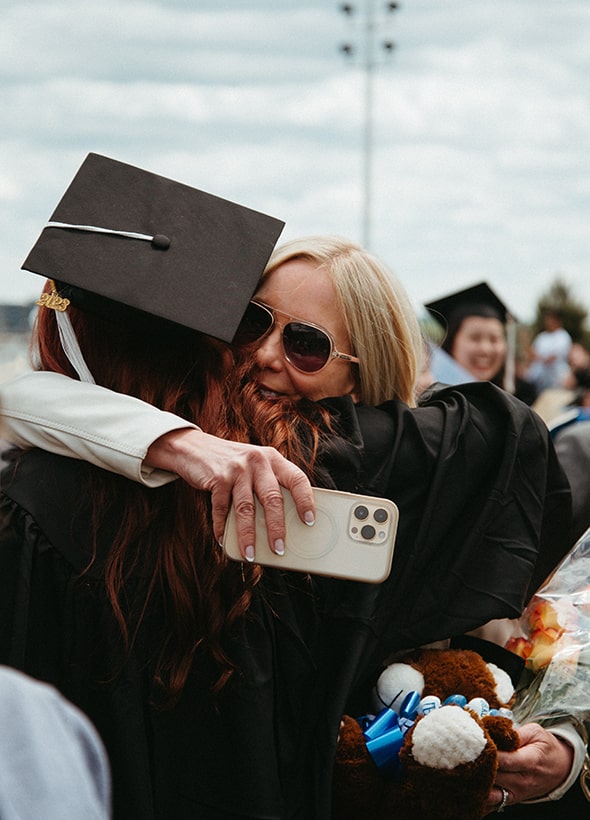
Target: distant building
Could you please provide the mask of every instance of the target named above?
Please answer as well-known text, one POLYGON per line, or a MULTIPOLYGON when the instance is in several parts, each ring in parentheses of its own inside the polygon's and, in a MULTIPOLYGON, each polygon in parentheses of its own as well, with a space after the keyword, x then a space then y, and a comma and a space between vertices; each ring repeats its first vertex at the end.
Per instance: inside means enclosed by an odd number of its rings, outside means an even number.
POLYGON ((31 318, 34 313, 36 307, 34 301, 24 305, 20 304, 4 304, 0 303, 0 334, 11 333, 29 333, 31 328, 31 318))
POLYGON ((10 379, 29 368, 28 350, 32 323, 36 310, 35 302, 24 305, 0 304, 0 382, 10 379))

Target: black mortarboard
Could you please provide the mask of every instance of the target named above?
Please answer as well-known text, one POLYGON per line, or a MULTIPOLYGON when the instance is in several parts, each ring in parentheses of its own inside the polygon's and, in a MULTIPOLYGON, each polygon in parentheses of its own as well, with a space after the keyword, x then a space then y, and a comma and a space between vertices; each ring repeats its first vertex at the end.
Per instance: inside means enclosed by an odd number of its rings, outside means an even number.
POLYGON ((509 316, 507 308, 486 282, 482 282, 475 285, 430 302, 425 306, 431 315, 446 331, 458 319, 462 319, 472 315, 495 317, 505 325, 509 316))
POLYGON ((230 342, 284 225, 279 220, 172 180, 91 152, 83 163, 24 263, 22 268, 58 282, 60 293, 82 308, 88 292, 230 342))

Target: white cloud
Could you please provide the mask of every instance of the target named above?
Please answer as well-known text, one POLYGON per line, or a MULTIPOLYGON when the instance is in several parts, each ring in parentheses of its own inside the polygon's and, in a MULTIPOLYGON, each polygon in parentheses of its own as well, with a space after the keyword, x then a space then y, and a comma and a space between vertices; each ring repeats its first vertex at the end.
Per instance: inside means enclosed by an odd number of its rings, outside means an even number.
MULTIPOLYGON (((17 269, 87 151, 98 151, 231 198, 288 220, 284 237, 332 231, 361 239, 364 74, 358 64, 345 62, 337 47, 347 39, 356 44, 362 59, 363 20, 338 14, 338 4, 315 0, 199 0, 79 2, 3 0, 0 39, 0 300, 15 301, 36 295, 40 279, 17 269)), ((395 269, 417 303, 486 277, 520 316, 531 317, 538 297, 555 275, 561 272, 590 307, 589 254, 586 227, 590 221, 590 110, 588 97, 590 13, 586 0, 497 0, 494 4, 460 0, 411 0, 377 26, 397 43, 393 55, 374 71, 374 120, 372 248, 395 269)))

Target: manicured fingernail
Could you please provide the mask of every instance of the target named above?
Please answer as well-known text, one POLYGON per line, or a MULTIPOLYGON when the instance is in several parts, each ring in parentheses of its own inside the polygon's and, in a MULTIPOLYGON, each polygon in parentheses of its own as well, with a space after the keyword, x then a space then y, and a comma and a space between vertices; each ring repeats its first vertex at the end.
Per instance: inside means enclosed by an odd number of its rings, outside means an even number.
POLYGON ((277 539, 274 543, 274 550, 277 555, 284 555, 285 550, 284 541, 281 539, 277 539))
POLYGON ((253 546, 248 546, 245 550, 245 557, 248 562, 253 562, 254 560, 255 554, 255 550, 253 546))
POLYGON ((311 526, 313 526, 315 522, 315 518, 313 512, 311 511, 307 511, 304 515, 304 520, 306 525, 311 526))

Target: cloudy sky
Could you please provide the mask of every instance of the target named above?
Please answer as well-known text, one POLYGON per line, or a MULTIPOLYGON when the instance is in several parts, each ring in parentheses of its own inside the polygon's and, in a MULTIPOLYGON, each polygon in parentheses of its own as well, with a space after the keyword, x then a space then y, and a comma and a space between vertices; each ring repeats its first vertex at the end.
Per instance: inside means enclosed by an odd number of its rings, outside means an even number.
POLYGON ((18 303, 37 296, 40 278, 18 269, 87 152, 103 153, 285 219, 284 239, 311 233, 338 233, 367 243, 405 282, 415 305, 485 278, 521 320, 532 320, 537 300, 558 275, 570 283, 575 295, 590 307, 590 2, 584 0, 402 0, 393 14, 381 0, 352 0, 356 11, 347 17, 334 0, 151 0, 0 0, 0 301, 18 303), (363 226, 367 42, 374 39, 372 191, 369 235, 363 226), (373 5, 374 38, 368 38, 366 9, 373 5), (354 45, 356 54, 348 60, 338 48, 344 41, 354 45), (396 42, 391 56, 380 47, 385 39, 396 42))

